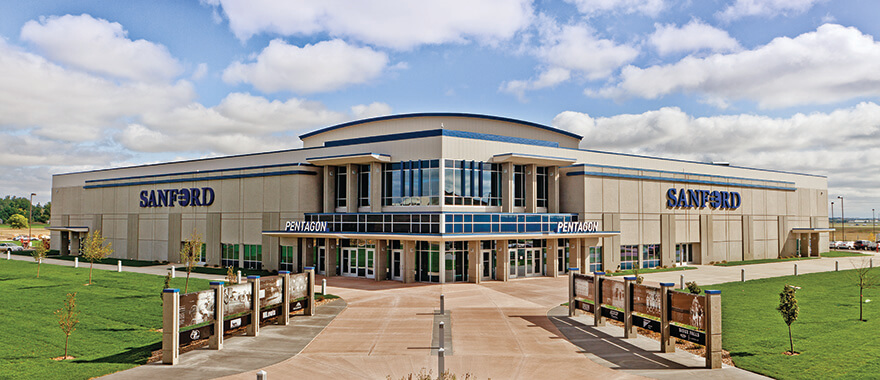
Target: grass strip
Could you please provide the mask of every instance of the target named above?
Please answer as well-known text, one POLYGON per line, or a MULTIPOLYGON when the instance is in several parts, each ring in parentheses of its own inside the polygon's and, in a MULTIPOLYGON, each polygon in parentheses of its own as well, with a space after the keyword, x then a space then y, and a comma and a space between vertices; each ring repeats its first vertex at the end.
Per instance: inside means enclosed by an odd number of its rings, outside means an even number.
POLYGON ((818 259, 818 257, 792 257, 790 258, 762 259, 739 261, 723 262, 713 264, 716 266, 721 266, 725 267, 732 266, 749 265, 780 262, 792 261, 807 260, 818 259))
MULTIPOLYGON (((639 269, 638 272, 640 275, 643 274, 665 272, 678 271, 698 269, 696 267, 688 266, 678 266, 680 267, 658 268, 649 268, 639 269)), ((634 275, 634 270, 626 270, 614 272, 607 273, 608 276, 627 276, 634 275)))

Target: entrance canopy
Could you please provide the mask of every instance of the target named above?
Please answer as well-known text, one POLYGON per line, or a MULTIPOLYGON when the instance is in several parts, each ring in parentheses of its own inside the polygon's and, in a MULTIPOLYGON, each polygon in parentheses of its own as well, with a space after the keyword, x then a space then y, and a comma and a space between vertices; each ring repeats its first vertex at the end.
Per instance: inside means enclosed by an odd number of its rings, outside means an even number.
POLYGON ((577 233, 543 233, 489 234, 406 234, 339 232, 300 232, 278 231, 262 231, 263 235, 282 238, 322 238, 347 239, 405 240, 428 241, 444 242, 449 241, 503 240, 528 239, 557 239, 598 238, 610 237, 619 235, 620 231, 601 231, 577 233))
POLYGON ((85 226, 61 226, 55 227, 54 226, 46 228, 51 231, 67 232, 88 233, 89 231, 89 227, 85 226))
POLYGON ((831 228, 792 228, 792 233, 797 234, 808 234, 813 233, 832 232, 836 230, 832 228, 831 228))

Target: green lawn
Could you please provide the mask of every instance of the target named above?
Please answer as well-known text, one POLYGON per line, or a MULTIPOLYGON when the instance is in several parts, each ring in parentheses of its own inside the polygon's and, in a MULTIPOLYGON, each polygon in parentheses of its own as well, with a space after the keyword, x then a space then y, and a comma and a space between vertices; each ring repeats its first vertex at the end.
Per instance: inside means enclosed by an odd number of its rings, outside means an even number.
MULTIPOLYGON (((49 224, 39 223, 35 223, 31 224, 31 229, 44 229, 49 227, 49 224)), ((6 224, 0 224, 0 229, 13 229, 10 225, 6 224)))
MULTIPOLYGON (((40 279, 35 278, 37 263, 28 261, 0 260, 0 357, 0 379, 86 379, 126 369, 144 363, 152 350, 161 348, 161 333, 153 331, 162 327, 160 294, 164 281, 163 277, 136 273, 93 270, 93 286, 83 286, 88 280, 88 269, 42 264, 40 279), (64 337, 52 312, 61 307, 68 292, 77 292, 77 305, 80 312, 80 323, 70 337, 70 354, 77 359, 61 362, 50 359, 63 355, 64 337)), ((189 292, 209 288, 207 280, 190 279, 189 292)), ((172 286, 183 288, 184 278, 172 279, 172 286)))
POLYGON ((830 251, 828 252, 821 253, 822 258, 823 257, 855 257, 868 256, 872 256, 871 254, 854 252, 842 251, 830 251))
MULTIPOLYGON (((780 379, 876 378, 880 372, 880 346, 876 342, 880 328, 880 288, 866 290, 866 299, 873 301, 864 305, 867 322, 858 322, 858 287, 854 284, 853 271, 840 271, 727 283, 706 288, 722 290, 723 336, 723 347, 727 350, 738 367, 780 379), (799 318, 792 326, 795 351, 801 352, 798 356, 782 355, 789 347, 787 328, 776 308, 779 301, 779 294, 786 283, 801 287, 797 294, 800 311, 799 318)), ((876 270, 875 275, 880 275, 880 270, 876 270)))
POLYGON ((768 263, 782 262, 789 261, 808 260, 817 259, 817 257, 793 257, 789 258, 785 258, 763 259, 750 260, 740 261, 734 261, 723 263, 717 263, 713 265, 717 266, 733 266, 748 265, 768 263))

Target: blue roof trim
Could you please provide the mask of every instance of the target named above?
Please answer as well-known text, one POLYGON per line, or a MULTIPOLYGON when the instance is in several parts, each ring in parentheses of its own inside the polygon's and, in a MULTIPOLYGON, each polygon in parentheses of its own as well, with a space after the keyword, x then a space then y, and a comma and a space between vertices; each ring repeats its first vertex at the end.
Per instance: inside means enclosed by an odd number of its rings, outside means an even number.
POLYGON ((766 189, 793 191, 797 189, 793 187, 783 187, 763 185, 758 185, 712 181, 699 180, 683 179, 663 177, 649 176, 634 175, 611 173, 579 171, 577 172, 572 172, 565 174, 568 176, 573 176, 577 175, 607 177, 652 180, 661 181, 712 185, 729 186, 766 189))
POLYGON ((333 147, 391 141, 422 138, 442 136, 454 137, 503 142, 541 146, 558 148, 559 144, 556 142, 507 136, 450 130, 446 129, 435 129, 422 131, 363 137, 329 141, 325 142, 324 147, 333 147))
POLYGON ((195 171, 183 172, 164 174, 145 175, 139 176, 120 177, 104 179, 90 180, 86 180, 85 183, 104 182, 108 181, 137 179, 176 176, 179 175, 187 175, 211 173, 226 171, 247 170, 251 170, 282 167, 301 166, 317 167, 316 165, 305 163, 297 163, 293 164, 280 164, 244 167, 222 169, 218 169, 195 171))
POLYGON ((662 170, 628 167, 615 166, 591 164, 575 164, 559 168, 561 169, 565 168, 582 167, 588 166, 591 167, 605 168, 625 170, 631 170, 646 171, 662 173, 682 175, 694 175, 717 178, 721 178, 741 180, 758 181, 794 185, 794 182, 786 181, 769 180, 739 177, 726 176, 707 174, 703 174, 688 172, 678 172, 662 170))
POLYGON ((306 158, 306 160, 328 159, 331 158, 339 158, 359 156, 370 156, 374 155, 388 157, 392 157, 388 154, 374 153, 366 152, 364 153, 358 153, 338 155, 327 156, 313 157, 306 158))
POLYGON ((106 184, 90 185, 83 186, 84 189, 106 188, 131 186, 163 184, 172 183, 191 182, 215 180, 250 178, 265 177, 287 175, 317 175, 317 172, 302 170, 295 170, 291 171, 285 171, 265 173, 258 173, 212 176, 207 177, 174 179, 131 182, 106 184))
POLYGON ((463 113, 448 113, 438 112, 436 113, 417 113, 393 115, 384 116, 360 120, 339 124, 310 132, 300 135, 300 139, 306 138, 326 132, 355 125, 381 121, 409 118, 430 117, 457 117, 483 119, 514 123, 520 124, 546 130, 567 136, 580 139, 584 137, 564 130, 544 125, 526 121, 497 116, 463 113))
POLYGON ((525 157, 543 158, 560 160, 573 161, 578 161, 574 158, 564 157, 551 156, 531 154, 517 153, 511 152, 509 153, 497 154, 492 157, 493 157, 513 156, 513 155, 525 157))

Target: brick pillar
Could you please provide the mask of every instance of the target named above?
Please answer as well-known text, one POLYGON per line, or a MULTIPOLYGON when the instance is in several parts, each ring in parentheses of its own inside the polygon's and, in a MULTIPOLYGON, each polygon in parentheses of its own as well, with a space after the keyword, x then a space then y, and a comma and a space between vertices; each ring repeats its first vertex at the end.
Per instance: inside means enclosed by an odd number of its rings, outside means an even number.
POLYGON ((675 346, 673 338, 671 337, 670 326, 670 315, 671 311, 670 292, 675 284, 673 283, 660 283, 661 287, 661 352, 664 353, 675 352, 675 346))
POLYGON ((246 336, 258 336, 260 329, 260 302, 259 298, 260 280, 260 276, 253 275, 247 277, 248 281, 251 285, 251 321, 246 330, 246 336))
POLYGON ((706 367, 710 369, 716 369, 721 368, 722 362, 722 326, 721 303, 721 291, 717 290, 705 290, 706 304, 706 367))
POLYGON ((169 364, 173 365, 177 364, 179 355, 179 289, 163 289, 163 324, 162 347, 162 360, 164 364, 169 364))
POLYGON ((209 339, 209 348, 213 350, 220 350, 223 348, 224 338, 224 316, 225 312, 224 291, 224 281, 213 281, 209 283, 211 288, 215 291, 214 322, 214 332, 209 339))

